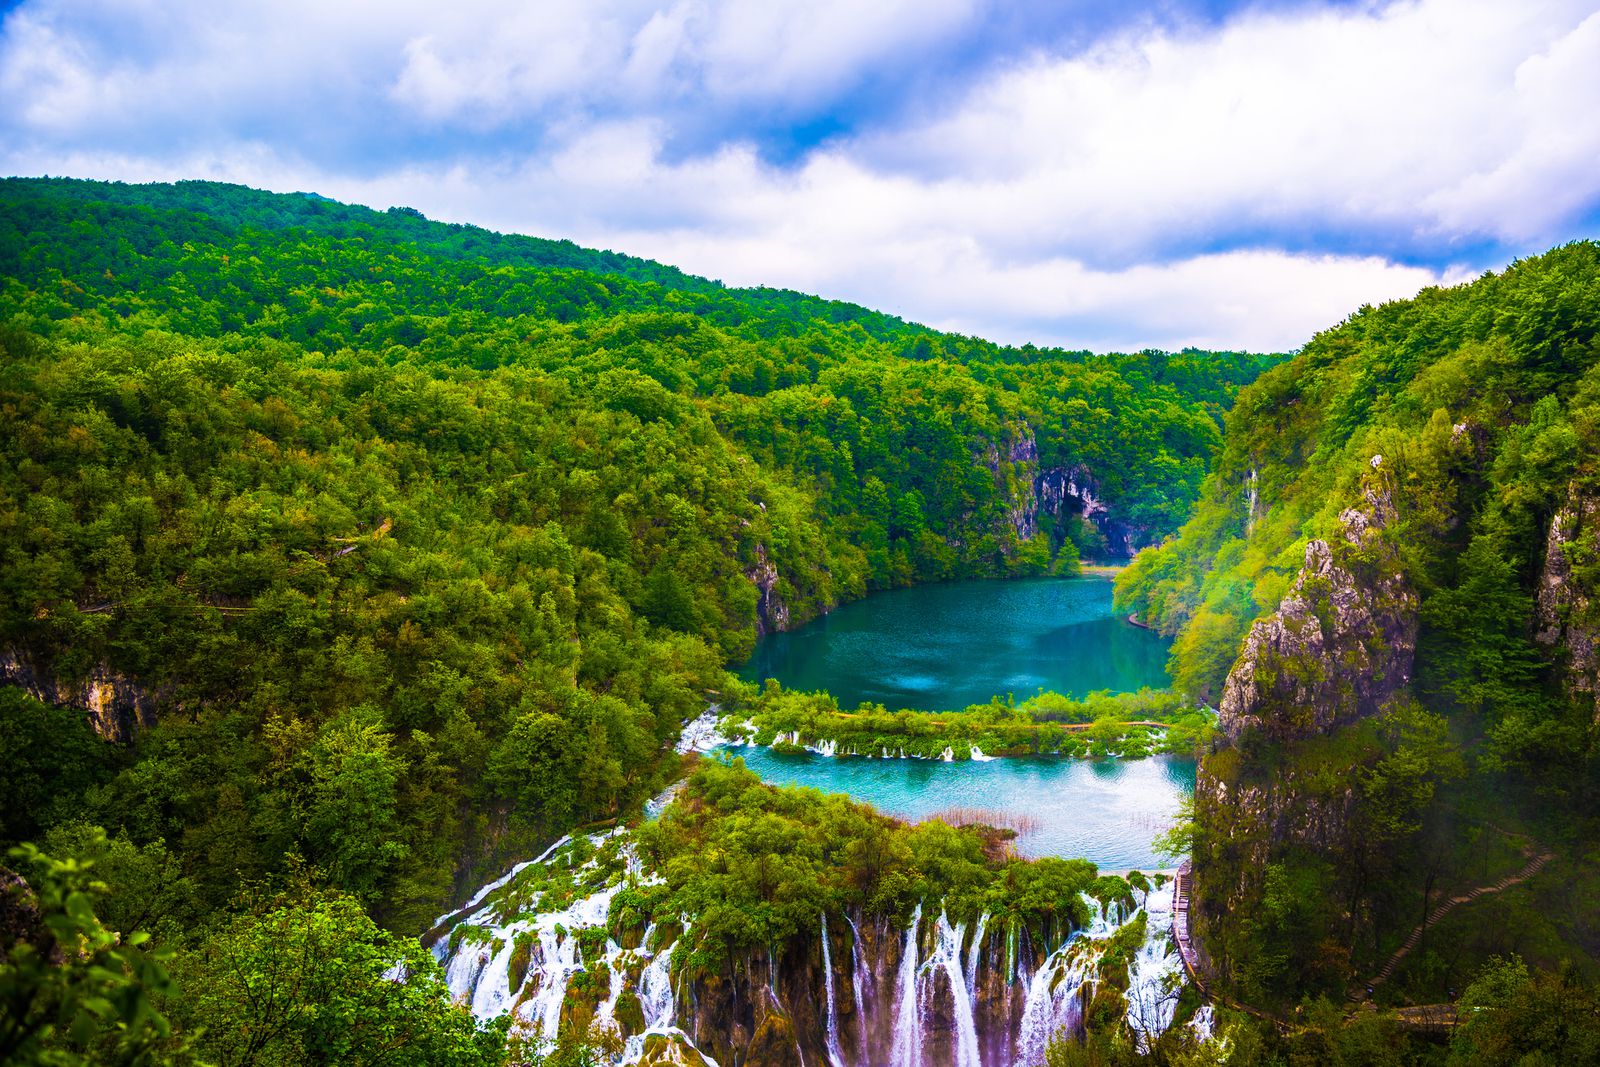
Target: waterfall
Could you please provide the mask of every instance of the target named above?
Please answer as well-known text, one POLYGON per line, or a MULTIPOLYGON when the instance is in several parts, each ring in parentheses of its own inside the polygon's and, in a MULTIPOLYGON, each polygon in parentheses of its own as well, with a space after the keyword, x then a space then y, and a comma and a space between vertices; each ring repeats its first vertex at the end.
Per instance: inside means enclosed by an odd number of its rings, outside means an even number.
POLYGON ((994 756, 985 754, 977 745, 972 745, 970 759, 975 762, 986 762, 993 761, 999 758, 994 756))
POLYGON ((1175 882, 1168 882, 1164 887, 1151 889, 1145 899, 1146 937, 1130 969, 1127 1019, 1129 1027, 1137 1036, 1139 1048, 1144 1051, 1170 1026, 1176 1011, 1184 975, 1181 958, 1171 932, 1175 882))
POLYGON ((824 966, 826 1007, 826 1030, 827 1052, 832 1067, 844 1067, 843 1059, 839 1039, 828 925, 826 912, 824 910, 821 920, 822 953, 824 966))
POLYGON ((679 755, 691 752, 707 753, 717 748, 735 743, 733 739, 726 736, 721 732, 720 724, 722 716, 718 705, 712 703, 700 716, 684 725, 680 738, 674 748, 679 755))
POLYGON ((985 932, 986 925, 989 919, 989 914, 986 910, 980 916, 975 928, 969 950, 966 971, 969 978, 968 984, 971 1003, 976 1009, 977 991, 977 983, 976 979, 981 947, 985 932))
POLYGON ((864 1002, 864 990, 871 974, 865 963, 865 957, 861 942, 860 932, 854 921, 847 914, 846 918, 851 927, 853 935, 852 951, 853 959, 853 971, 852 980, 860 1040, 859 1050, 865 1056, 868 1040, 864 1002))
MULTIPOLYGON (((638 995, 645 1025, 644 1032, 627 1038, 623 1059, 625 1063, 636 1063, 643 1055, 645 1038, 653 1034, 680 1035, 688 1038, 673 1024, 676 1013, 676 997, 672 985, 670 965, 673 944, 659 947, 651 956, 640 977, 638 995)), ((641 945, 641 954, 646 954, 656 925, 650 924, 641 945)))
POLYGON ((935 926, 936 938, 933 952, 920 971, 928 975, 919 998, 919 1006, 923 1011, 931 1009, 934 993, 933 974, 941 970, 947 979, 953 1004, 956 1029, 955 1067, 981 1067, 973 1004, 976 994, 969 994, 967 976, 962 967, 961 951, 965 933, 965 923, 952 927, 942 909, 935 926))
MULTIPOLYGON (((819 915, 823 983, 810 994, 826 1000, 809 1025, 819 1032, 795 1031, 797 1050, 812 1066, 847 1067, 848 1062, 896 1067, 973 1067, 1037 1067, 1051 1041, 1081 1033, 1084 1009, 1094 996, 1108 939, 1129 921, 1145 920, 1145 937, 1129 960, 1124 1022, 1140 1050, 1147 1051, 1172 1024, 1185 977, 1171 932, 1173 882, 1166 881, 1126 902, 1082 896, 1088 921, 1060 944, 1031 940, 1015 914, 982 912, 971 922, 954 923, 943 906, 923 931, 924 901, 910 917, 892 986, 882 968, 894 959, 894 932, 867 943, 853 915, 843 913, 852 931, 849 966, 856 1026, 849 1058, 842 1047, 839 976, 833 971, 831 924, 825 912, 819 915), (987 943, 989 923, 1000 922, 993 949, 987 943)), ((684 1029, 721 1025, 694 1004, 695 984, 675 989, 672 962, 675 946, 655 920, 647 924, 640 942, 607 932, 612 902, 625 887, 659 884, 661 878, 643 867, 630 839, 616 831, 565 842, 476 893, 449 936, 433 945, 452 995, 482 1020, 511 1011, 515 1029, 537 1052, 548 1051, 559 1031, 576 975, 606 967, 610 982, 589 986, 596 1019, 619 1027, 618 1004, 637 998, 636 1032, 626 1037, 620 1063, 638 1063, 652 1034, 668 1039, 672 1062, 710 1063, 684 1029), (548 887, 561 887, 562 897, 550 897, 548 887)), ((748 972, 754 989, 732 991, 777 999, 778 962, 786 945, 769 945, 770 967, 748 972)), ((1202 1010, 1189 1025, 1202 1038, 1214 1026, 1211 1014, 1202 1010)), ((689 937, 689 916, 678 916, 670 925, 689 937)))
POLYGON ((1081 1023, 1084 985, 1093 982, 1106 940, 1118 929, 1121 908, 1116 901, 1107 906, 1085 893, 1082 897, 1090 912, 1090 925, 1071 935, 1067 941, 1043 960, 1031 978, 1015 1043, 1014 1067, 1034 1067, 1044 1062, 1045 1048, 1063 1032, 1075 1033, 1081 1023))
POLYGON ((1074 1031, 1081 1016, 1081 993, 1083 984, 1099 960, 1099 952, 1093 949, 1095 943, 1080 932, 1044 960, 1030 981, 1015 1045, 1016 1052, 1014 1062, 1017 1067, 1036 1067, 1044 1062, 1045 1048, 1062 1033, 1074 1031))
POLYGON ((895 1067, 921 1067, 922 1045, 921 1022, 917 999, 918 944, 917 939, 922 909, 920 901, 914 911, 906 936, 904 952, 897 978, 896 993, 897 1006, 890 1062, 895 1067))

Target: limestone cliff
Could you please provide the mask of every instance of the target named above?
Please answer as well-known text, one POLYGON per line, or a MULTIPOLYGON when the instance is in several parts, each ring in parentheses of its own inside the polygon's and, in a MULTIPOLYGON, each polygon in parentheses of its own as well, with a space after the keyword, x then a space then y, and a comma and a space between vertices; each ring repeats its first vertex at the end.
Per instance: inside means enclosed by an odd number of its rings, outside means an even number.
POLYGON ((105 664, 96 664, 85 676, 74 678, 63 676, 36 663, 30 658, 13 650, 0 651, 0 683, 18 686, 40 702, 79 708, 86 712, 97 734, 107 740, 125 743, 131 740, 136 727, 153 725, 156 719, 157 697, 131 679, 112 670, 105 664))
POLYGON ((1373 457, 1361 505, 1341 513, 1339 536, 1331 541, 1313 539, 1306 547, 1304 564, 1276 613, 1254 624, 1226 681, 1219 711, 1220 728, 1235 741, 1250 729, 1259 729, 1274 740, 1287 741, 1322 734, 1376 713, 1411 677, 1417 639, 1417 597, 1399 566, 1398 554, 1387 533, 1396 516, 1391 491, 1379 456, 1373 457))
POLYGON ((1593 589, 1574 568, 1575 560, 1593 559, 1600 530, 1600 500, 1574 487, 1551 520, 1537 596, 1535 638, 1542 645, 1559 651, 1564 684, 1573 698, 1588 703, 1594 710, 1595 721, 1600 722, 1600 627, 1595 618, 1593 589))
POLYGON ((777 568, 770 558, 765 544, 758 542, 756 546, 756 565, 746 572, 746 577, 757 587, 756 631, 758 637, 788 630, 791 625, 791 610, 782 595, 780 584, 782 580, 777 568))
POLYGON ((1009 521, 1019 541, 1029 540, 1037 534, 1042 519, 1060 520, 1076 516, 1093 523, 1113 555, 1130 555, 1148 541, 1150 531, 1122 520, 1098 494, 1099 488, 1091 471, 1081 465, 1041 467, 1032 428, 1023 427, 1003 451, 991 445, 985 461, 998 480, 1005 477, 1001 456, 1011 465, 1009 521))

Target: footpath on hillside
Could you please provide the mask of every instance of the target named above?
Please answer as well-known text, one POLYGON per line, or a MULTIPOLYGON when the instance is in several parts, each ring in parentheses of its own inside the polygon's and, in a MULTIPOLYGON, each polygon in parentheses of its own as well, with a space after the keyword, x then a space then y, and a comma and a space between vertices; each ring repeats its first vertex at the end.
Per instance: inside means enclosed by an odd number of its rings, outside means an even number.
MULTIPOLYGON (((1449 898, 1430 910, 1401 946, 1372 979, 1350 994, 1356 1011, 1374 1011, 1372 992, 1391 978, 1401 961, 1417 946, 1428 929, 1456 907, 1502 891, 1531 879, 1553 859, 1553 854, 1530 844, 1524 851, 1529 860, 1520 870, 1492 884, 1477 887, 1449 898)), ((1214 993, 1208 981, 1209 967, 1201 949, 1192 939, 1189 919, 1192 861, 1185 860, 1175 877, 1172 931, 1188 978, 1206 999, 1273 1023, 1285 1032, 1302 1029, 1295 1021, 1232 1000, 1214 993)), ((1452 1003, 1404 1006, 1393 1011, 1395 1019, 1405 1029, 1423 1032, 1443 1032, 1455 1026, 1456 1006, 1452 1003)))

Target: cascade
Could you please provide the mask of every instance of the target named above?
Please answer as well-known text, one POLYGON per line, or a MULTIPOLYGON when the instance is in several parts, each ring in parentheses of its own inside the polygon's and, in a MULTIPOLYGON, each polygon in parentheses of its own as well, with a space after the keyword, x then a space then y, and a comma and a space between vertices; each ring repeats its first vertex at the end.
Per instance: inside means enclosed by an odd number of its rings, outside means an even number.
POLYGON ((860 1049, 865 1050, 868 1043, 864 1002, 864 993, 871 975, 870 969, 866 966, 860 933, 854 921, 847 914, 846 918, 851 927, 853 935, 852 952, 854 963, 852 978, 860 1039, 860 1049))
MULTIPOLYGON (((930 1011, 935 993, 933 976, 942 970, 948 983, 953 1004, 956 1024, 956 1043, 954 1067, 981 1067, 973 1006, 976 992, 969 994, 967 976, 962 967, 961 951, 965 933, 965 923, 952 927, 942 909, 935 925, 936 940, 933 952, 919 971, 919 975, 926 975, 918 999, 919 1012, 925 1014, 930 1011)), ((918 1031, 926 1031, 925 1027, 919 1019, 918 1031)))
POLYGON ((917 970, 918 936, 922 907, 920 901, 916 907, 906 934, 904 951, 897 979, 896 996, 897 1003, 891 1057, 892 1067, 921 1067, 922 1038, 917 998, 917 970))
POLYGON ((840 1047, 831 956, 827 915, 824 910, 821 919, 822 952, 824 967, 826 1007, 826 1032, 827 1052, 832 1067, 844 1067, 843 1057, 840 1047))
POLYGON ((977 992, 977 974, 980 955, 980 949, 989 917, 989 913, 985 911, 980 916, 976 925, 969 950, 966 970, 969 977, 969 992, 972 1005, 976 1008, 977 992))
MULTIPOLYGON (((751 970, 756 996, 788 1015, 796 997, 825 997, 816 1032, 795 1031, 796 1054, 806 1063, 845 1067, 849 1061, 907 1067, 1035 1067, 1051 1041, 1082 1031, 1084 1011, 1096 992, 1108 939, 1129 922, 1144 918, 1145 937, 1128 963, 1125 1023, 1143 1050, 1172 1025, 1185 976, 1170 931, 1174 887, 1168 882, 1123 902, 1100 902, 1084 894, 1088 922, 1059 945, 1035 944, 1013 916, 982 912, 972 922, 954 923, 942 905, 924 930, 924 903, 916 906, 903 936, 866 939, 854 916, 844 914, 851 928, 849 976, 856 1020, 849 1059, 844 1048, 829 916, 818 915, 823 979, 817 989, 796 988, 809 969, 778 975, 784 945, 768 946, 766 971, 751 970), (990 923, 999 920, 1001 942, 989 947, 990 923)), ((675 944, 657 922, 648 922, 636 947, 628 950, 607 930, 612 902, 624 887, 657 884, 660 879, 643 868, 629 840, 613 831, 559 844, 540 858, 541 867, 519 878, 528 863, 476 894, 452 935, 433 945, 452 994, 481 1019, 511 1011, 517 1031, 545 1050, 556 1038, 571 997, 590 997, 596 1019, 618 1025, 619 1002, 638 1000, 620 1062, 638 1063, 651 1036, 667 1037, 672 1059, 710 1063, 689 1035, 712 1033, 725 1045, 722 1009, 698 1003, 694 981, 677 990, 671 965, 675 944), (602 966, 610 976, 604 988, 592 983, 574 986, 575 976, 602 966), (559 886, 560 900, 545 898, 559 886)), ((1188 1026, 1204 1038, 1213 1025, 1210 1013, 1202 1010, 1188 1026)), ((689 934, 691 917, 680 915, 670 926, 689 934)))
POLYGON ((1175 1014, 1183 979, 1182 959, 1170 934, 1175 883, 1170 882, 1160 889, 1152 889, 1146 896, 1147 934, 1131 968, 1127 994, 1129 1026, 1137 1036, 1140 1047, 1145 1050, 1170 1025, 1175 1014))

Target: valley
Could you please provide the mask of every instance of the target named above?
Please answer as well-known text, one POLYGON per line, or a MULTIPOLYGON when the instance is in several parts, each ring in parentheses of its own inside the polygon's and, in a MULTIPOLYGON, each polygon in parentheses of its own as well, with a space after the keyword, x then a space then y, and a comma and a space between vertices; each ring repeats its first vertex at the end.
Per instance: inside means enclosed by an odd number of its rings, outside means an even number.
POLYGON ((1285 355, 1199 350, 1108 353, 1000 345, 799 292, 727 286, 644 259, 239 185, 0 180, 0 830, 6 862, 0 1056, 25 1062, 542 1064, 870 1065, 992 1067, 1317 1063, 1490 1064, 1512 1046, 1571 1063, 1600 1048, 1600 718, 1597 713, 1600 246, 1576 241, 1462 284, 1358 310, 1285 355), (1184 927, 1208 989, 1186 982, 1171 929, 1179 858, 1190 860, 1184 927))

